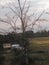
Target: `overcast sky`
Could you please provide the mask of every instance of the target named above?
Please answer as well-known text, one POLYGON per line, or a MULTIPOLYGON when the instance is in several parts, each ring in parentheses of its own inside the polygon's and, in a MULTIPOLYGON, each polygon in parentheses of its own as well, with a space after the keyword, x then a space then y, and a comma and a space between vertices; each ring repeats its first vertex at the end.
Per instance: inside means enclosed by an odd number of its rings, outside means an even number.
MULTIPOLYGON (((45 8, 43 9, 49 8, 49 0, 26 0, 30 2, 31 2, 31 3, 34 8, 38 8, 36 7, 41 8, 45 8)), ((7 4, 15 2, 16 3, 15 1, 18 1, 16 0, 0 0, 0 6, 6 6, 7 4)), ((20 0, 22 1, 24 0, 20 0)))
MULTIPOLYGON (((31 3, 30 7, 31 5, 31 10, 29 11, 33 12, 37 12, 38 14, 44 10, 46 11, 44 12, 49 12, 49 0, 27 0, 29 4, 30 3, 31 3)), ((4 18, 5 13, 8 13, 9 11, 9 9, 8 8, 4 8, 4 7, 8 7, 9 4, 12 5, 17 3, 17 0, 0 0, 0 17, 3 17, 4 18)), ((41 22, 42 25, 42 29, 43 28, 49 29, 49 23, 44 22, 46 23, 42 24, 41 22), (43 26, 44 24, 44 27, 43 26)), ((4 28, 3 29, 7 30, 8 26, 6 26, 7 24, 0 23, 0 28, 4 28)), ((45 14, 41 17, 48 19, 49 19, 49 15, 47 14, 45 14)), ((35 27, 35 29, 36 31, 38 27, 35 27)), ((24 2, 24 0, 21 0, 21 2, 24 2)), ((0 29, 0 30, 1 30, 2 29, 0 29)))

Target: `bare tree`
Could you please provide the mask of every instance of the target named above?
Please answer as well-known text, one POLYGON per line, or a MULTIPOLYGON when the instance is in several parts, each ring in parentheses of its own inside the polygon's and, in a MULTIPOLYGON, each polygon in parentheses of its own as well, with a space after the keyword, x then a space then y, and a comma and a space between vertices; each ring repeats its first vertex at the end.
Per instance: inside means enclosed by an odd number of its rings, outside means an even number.
POLYGON ((36 26, 36 22, 40 21, 44 21, 42 20, 47 21, 46 19, 41 19, 39 18, 43 15, 44 11, 36 18, 35 19, 34 21, 31 20, 31 16, 33 19, 34 15, 33 17, 34 13, 30 15, 29 13, 28 15, 30 7, 30 3, 28 4, 26 4, 27 0, 24 0, 24 2, 25 3, 21 4, 21 0, 17 0, 18 4, 18 6, 14 5, 12 6, 14 7, 13 9, 10 5, 9 7, 12 12, 16 14, 11 18, 12 17, 8 16, 8 14, 6 14, 7 20, 4 20, 0 18, 0 21, 6 23, 10 25, 12 29, 16 32, 16 22, 19 18, 20 19, 20 23, 23 24, 21 26, 23 34, 23 36, 25 32, 28 27, 32 25, 32 29, 35 24, 36 26), (31 24, 27 24, 30 22, 32 21, 32 23, 31 24), (15 20, 14 22, 14 18, 16 18, 15 20))
POLYGON ((11 7, 9 7, 15 14, 14 18, 13 16, 12 19, 7 15, 6 14, 7 20, 4 20, 0 19, 0 21, 4 22, 10 25, 11 27, 14 31, 15 33, 17 28, 16 27, 16 22, 18 19, 19 17, 21 24, 23 36, 23 42, 24 40, 23 45, 24 49, 23 53, 25 58, 26 64, 27 65, 28 65, 28 56, 27 58, 28 54, 27 52, 28 48, 27 50, 28 46, 28 41, 25 36, 25 34, 26 28, 32 25, 32 28, 36 23, 38 21, 39 21, 41 16, 43 15, 44 11, 37 17, 38 18, 34 20, 34 22, 32 22, 32 23, 28 25, 29 22, 31 18, 31 16, 33 16, 33 14, 31 15, 27 13, 29 13, 30 5, 30 4, 26 6, 26 2, 28 1, 24 0, 24 4, 21 5, 21 1, 20 0, 16 0, 18 1, 18 7, 14 6, 15 9, 14 9, 11 7), (16 20, 14 21, 15 16, 16 16, 16 20))
MULTIPOLYGON (((18 1, 18 5, 19 11, 16 6, 13 7, 17 10, 15 10, 11 7, 9 7, 16 15, 16 17, 17 15, 20 20, 22 25, 21 24, 22 29, 23 37, 25 40, 25 42, 23 39, 24 43, 23 41, 24 46, 23 44, 24 48, 24 52, 23 50, 24 54, 26 63, 26 65, 28 65, 29 61, 28 63, 28 56, 27 58, 28 54, 27 52, 28 48, 27 50, 28 44, 28 43, 26 39, 25 34, 26 28, 32 25, 32 27, 33 27, 43 14, 44 12, 44 11, 37 17, 38 18, 33 21, 35 22, 32 22, 32 23, 28 25, 28 21, 30 20, 31 16, 30 14, 28 14, 30 6, 30 3, 26 8, 26 0, 24 2, 23 6, 21 6, 21 4, 20 0, 16 0, 18 1)), ((33 16, 34 15, 32 15, 32 16, 33 16)))
POLYGON ((28 11, 29 11, 29 7, 30 7, 30 5, 27 6, 27 9, 25 5, 26 5, 26 0, 24 2, 23 6, 21 6, 21 3, 20 0, 17 0, 18 1, 18 8, 19 8, 19 11, 16 6, 14 6, 16 8, 16 10, 13 9, 13 8, 10 7, 10 9, 16 14, 16 16, 18 16, 19 19, 20 19, 22 25, 21 26, 22 27, 23 36, 25 32, 25 29, 26 29, 27 23, 28 23, 30 16, 27 15, 28 11), (17 11, 16 11, 17 10, 17 11))

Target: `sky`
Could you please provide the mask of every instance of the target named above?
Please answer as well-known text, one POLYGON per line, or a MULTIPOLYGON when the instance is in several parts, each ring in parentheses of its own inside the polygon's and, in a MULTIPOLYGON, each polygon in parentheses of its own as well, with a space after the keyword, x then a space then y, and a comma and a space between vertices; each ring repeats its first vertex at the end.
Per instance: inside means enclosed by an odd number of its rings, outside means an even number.
MULTIPOLYGON (((31 9, 30 12, 34 12, 38 14, 37 16, 35 13, 35 15, 37 18, 39 14, 44 10, 45 12, 49 12, 49 0, 27 0, 29 4, 30 2, 31 6, 30 4, 31 9)), ((17 3, 17 0, 0 0, 0 18, 4 18, 5 17, 5 13, 8 13, 10 11, 11 13, 10 9, 6 8, 3 7, 8 7, 8 5, 13 5, 17 3)), ((8 30, 9 26, 9 25, 4 23, 4 24, 0 22, 0 32, 2 28, 3 29, 8 30)), ((42 29, 45 29, 46 27, 46 30, 49 30, 49 22, 44 22, 46 23, 41 23, 40 26, 42 25, 42 29)), ((44 13, 41 18, 48 19, 49 19, 49 14, 46 14, 44 13)), ((38 29, 38 26, 34 26, 35 28, 34 32, 35 31, 39 30, 38 29)), ((22 4, 24 1, 25 0, 21 0, 22 4)), ((19 24, 19 23, 18 22, 18 24, 19 24)))
MULTIPOLYGON (((49 0, 26 0, 32 3, 30 4, 35 8, 37 8, 38 6, 39 9, 44 8, 45 9, 49 8, 49 0)), ((10 2, 10 4, 14 2, 15 4, 16 2, 15 1, 17 0, 0 0, 0 6, 7 6, 7 4, 9 4, 10 2)), ((20 0, 22 1, 24 0, 20 0)))

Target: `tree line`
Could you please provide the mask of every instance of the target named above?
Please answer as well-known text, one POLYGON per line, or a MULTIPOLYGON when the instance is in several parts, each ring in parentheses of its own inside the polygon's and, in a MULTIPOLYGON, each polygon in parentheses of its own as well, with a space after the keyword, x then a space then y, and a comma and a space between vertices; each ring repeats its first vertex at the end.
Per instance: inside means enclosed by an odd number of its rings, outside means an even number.
MULTIPOLYGON (((8 35, 1 35, 0 33, 0 43, 4 43, 11 42, 16 42, 16 40, 18 44, 20 40, 21 42, 22 37, 22 33, 17 33, 17 34, 13 32, 11 33, 6 34, 8 35)), ((40 31, 35 33, 32 31, 26 31, 25 34, 26 38, 30 38, 41 37, 49 37, 49 31, 48 31, 44 30, 46 31, 41 31, 40 33, 40 31)))

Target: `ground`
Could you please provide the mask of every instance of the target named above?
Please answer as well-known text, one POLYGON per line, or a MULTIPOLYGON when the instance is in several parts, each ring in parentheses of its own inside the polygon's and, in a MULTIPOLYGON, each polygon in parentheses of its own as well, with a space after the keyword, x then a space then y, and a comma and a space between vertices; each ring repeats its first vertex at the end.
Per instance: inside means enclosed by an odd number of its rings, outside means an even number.
POLYGON ((32 54, 32 59, 34 56, 35 62, 36 64, 34 65, 49 65, 49 37, 42 37, 38 38, 35 38, 30 41, 30 47, 32 51, 31 50, 32 54))
MULTIPOLYGON (((33 39, 31 39, 29 41, 30 42, 30 53, 31 53, 30 56, 32 58, 31 61, 34 62, 34 65, 49 65, 49 37, 40 37, 40 38, 33 38, 33 39)), ((19 62, 18 61, 19 61, 20 56, 19 57, 15 49, 15 51, 10 49, 7 49, 0 53, 0 65, 19 65, 19 62), (17 54, 17 55, 16 54, 17 54), (18 62, 18 63, 17 62, 18 62)), ((19 53, 19 52, 18 53, 19 53)), ((21 54, 20 55, 21 55, 21 54)), ((21 59, 20 59, 21 60, 21 59)), ((33 65, 33 64, 32 64, 33 65)))

